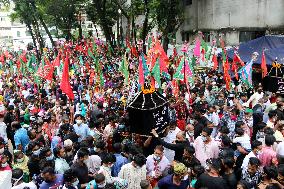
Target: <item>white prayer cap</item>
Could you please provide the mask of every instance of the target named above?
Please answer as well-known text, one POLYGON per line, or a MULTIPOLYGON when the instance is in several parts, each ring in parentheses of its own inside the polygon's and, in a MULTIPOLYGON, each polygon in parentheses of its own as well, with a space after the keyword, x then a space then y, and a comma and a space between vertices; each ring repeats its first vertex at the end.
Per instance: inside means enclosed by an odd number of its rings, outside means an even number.
POLYGON ((64 141, 64 147, 69 147, 73 145, 73 142, 69 139, 68 139, 64 141))

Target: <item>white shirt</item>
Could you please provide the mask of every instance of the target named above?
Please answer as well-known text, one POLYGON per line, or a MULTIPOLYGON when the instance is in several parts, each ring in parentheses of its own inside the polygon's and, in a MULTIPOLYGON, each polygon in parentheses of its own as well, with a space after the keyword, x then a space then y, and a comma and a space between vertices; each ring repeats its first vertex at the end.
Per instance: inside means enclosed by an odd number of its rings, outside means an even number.
POLYGON ((268 120, 266 124, 268 128, 269 127, 273 129, 274 127, 274 123, 269 120, 268 120))
POLYGON ((30 189, 37 189, 37 186, 32 182, 28 182, 30 183, 22 183, 18 185, 11 188, 12 189, 24 189, 22 188, 26 187, 30 189))
POLYGON ((24 97, 25 98, 27 98, 29 95, 30 94, 28 90, 24 90, 23 89, 22 94, 24 97))
POLYGON ((55 161, 55 172, 58 174, 63 174, 66 170, 70 169, 70 167, 66 160, 62 158, 56 158, 55 161))
MULTIPOLYGON (((168 143, 171 143, 176 140, 176 137, 177 133, 181 131, 177 126, 175 130, 169 130, 168 134, 166 134, 168 135, 164 137, 163 140, 168 143)), ((164 153, 167 159, 171 162, 174 160, 175 153, 174 151, 167 148, 165 148, 164 153)))
POLYGON ((108 140, 109 137, 112 136, 115 129, 116 127, 117 129, 118 124, 116 122, 115 124, 115 128, 112 126, 110 124, 106 125, 105 130, 104 128, 103 134, 105 139, 108 140))
POLYGON ((0 137, 2 137, 6 143, 7 141, 8 143, 8 140, 6 130, 7 127, 5 123, 4 122, 0 122, 0 137))
POLYGON ((252 157, 256 157, 256 156, 252 150, 248 155, 246 155, 244 159, 241 167, 244 172, 247 168, 249 161, 250 158, 252 157))
POLYGON ((284 156, 284 141, 280 142, 277 146, 276 151, 277 155, 284 156))
POLYGON ((233 143, 240 143, 242 147, 246 149, 247 150, 251 149, 250 138, 247 134, 245 134, 242 136, 236 137, 233 139, 233 143))
MULTIPOLYGON (((155 169, 154 171, 155 165, 154 166, 155 162, 153 155, 149 155, 147 158, 146 164, 147 174, 149 176, 154 176, 155 174, 155 169)), ((160 163, 159 161, 157 165, 158 166, 158 170, 160 173, 164 171, 170 164, 169 160, 164 156, 163 156, 161 160, 160 159, 160 163)))
POLYGON ((244 106, 247 106, 247 108, 249 104, 252 103, 252 108, 258 103, 259 99, 263 98, 264 93, 262 92, 259 94, 257 91, 256 94, 255 92, 245 104, 244 102, 244 106))
POLYGON ((207 114, 203 115, 208 119, 209 122, 210 120, 211 124, 212 122, 215 127, 219 125, 220 118, 219 117, 217 113, 213 112, 212 114, 207 114))
POLYGON ((132 164, 132 162, 124 165, 123 165, 118 175, 120 177, 118 178, 125 179, 128 183, 128 189, 141 189, 140 184, 141 181, 146 179, 146 167, 145 165, 140 168, 135 168, 132 164))

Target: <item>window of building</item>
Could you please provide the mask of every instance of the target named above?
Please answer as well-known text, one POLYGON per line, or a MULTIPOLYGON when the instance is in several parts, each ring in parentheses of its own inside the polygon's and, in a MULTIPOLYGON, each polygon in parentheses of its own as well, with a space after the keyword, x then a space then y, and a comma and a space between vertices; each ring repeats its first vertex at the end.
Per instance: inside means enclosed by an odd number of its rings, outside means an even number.
POLYGON ((240 31, 239 36, 239 41, 240 43, 245 42, 261 37, 265 35, 265 31, 240 31))
POLYGON ((192 4, 192 0, 184 0, 185 7, 186 6, 191 5, 192 4))
POLYGON ((20 37, 20 31, 17 31, 17 37, 20 37))
POLYGON ((25 32, 26 36, 31 36, 31 33, 28 31, 25 32))

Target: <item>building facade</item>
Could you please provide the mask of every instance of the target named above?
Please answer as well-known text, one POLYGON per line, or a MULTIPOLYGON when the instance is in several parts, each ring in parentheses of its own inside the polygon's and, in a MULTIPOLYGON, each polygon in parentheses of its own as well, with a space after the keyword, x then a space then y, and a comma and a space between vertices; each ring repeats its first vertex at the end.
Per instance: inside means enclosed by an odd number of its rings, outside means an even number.
POLYGON ((177 33, 177 42, 180 43, 185 40, 191 40, 194 35, 199 31, 203 32, 206 41, 211 42, 219 36, 222 35, 228 45, 234 45, 268 34, 284 34, 284 13, 283 9, 284 5, 284 0, 184 0, 185 6, 185 20, 183 25, 182 25, 177 33))

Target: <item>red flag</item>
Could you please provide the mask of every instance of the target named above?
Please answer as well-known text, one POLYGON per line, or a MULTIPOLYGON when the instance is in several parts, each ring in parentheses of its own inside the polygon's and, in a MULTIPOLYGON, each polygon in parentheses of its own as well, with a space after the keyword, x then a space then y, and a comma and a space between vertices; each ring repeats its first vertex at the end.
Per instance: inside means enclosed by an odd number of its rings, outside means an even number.
POLYGON ((173 52, 173 56, 174 58, 178 55, 176 47, 174 47, 173 52))
POLYGON ((218 66, 218 63, 216 54, 214 53, 212 60, 212 61, 214 64, 213 69, 216 70, 217 70, 218 66))
POLYGON ((51 64, 50 66, 49 64, 49 69, 47 70, 49 70, 45 77, 43 77, 47 80, 52 81, 53 79, 54 67, 55 66, 51 64))
POLYGON ((53 62, 53 65, 56 66, 60 66, 60 58, 61 54, 59 53, 53 62))
POLYGON ((238 81, 238 75, 236 61, 235 63, 233 60, 231 70, 235 73, 235 77, 238 81))
POLYGON ((69 63, 68 54, 65 59, 65 61, 63 69, 62 79, 60 85, 60 89, 72 100, 74 99, 74 95, 69 81, 69 63))
POLYGON ((202 49, 201 52, 201 59, 204 63, 205 61, 205 49, 202 49))
MULTIPOLYGON (((144 87, 144 72, 142 62, 142 57, 139 57, 139 84, 144 87)), ((144 56, 143 53, 142 56, 144 56)))
POLYGON ((230 88, 231 78, 229 72, 229 67, 228 58, 226 58, 226 62, 225 62, 223 67, 224 69, 224 79, 226 84, 226 88, 229 92, 230 88))
POLYGON ((235 53, 234 52, 233 62, 238 63, 242 64, 240 65, 242 66, 246 65, 244 63, 239 56, 235 53))
POLYGON ((262 57, 261 67, 262 71, 262 78, 264 78, 267 74, 267 68, 266 59, 264 51, 263 50, 262 57))
POLYGON ((138 53, 134 44, 131 49, 131 53, 134 57, 138 57, 138 53))
POLYGON ((5 57, 3 53, 0 58, 0 62, 4 64, 5 62, 5 57))

